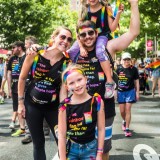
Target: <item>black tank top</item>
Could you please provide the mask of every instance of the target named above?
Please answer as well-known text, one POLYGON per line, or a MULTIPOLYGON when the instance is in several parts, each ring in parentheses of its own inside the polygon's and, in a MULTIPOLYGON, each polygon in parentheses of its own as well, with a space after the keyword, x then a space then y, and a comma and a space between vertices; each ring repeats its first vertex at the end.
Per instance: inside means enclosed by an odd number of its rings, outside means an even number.
POLYGON ((88 10, 88 15, 86 19, 89 20, 93 21, 96 25, 97 30, 99 34, 99 36, 102 35, 106 36, 111 32, 109 28, 108 20, 108 16, 106 6, 104 10, 103 9, 104 5, 101 9, 96 12, 92 13, 91 13, 89 8, 88 10), (104 24, 104 26, 102 26, 102 21, 104 24), (104 18, 101 17, 103 16, 104 18))
MULTIPOLYGON (((55 105, 56 103, 58 106, 59 100, 59 94, 61 82, 61 72, 63 71, 63 67, 64 63, 68 63, 69 60, 67 58, 63 57, 60 61, 56 62, 52 67, 50 64, 50 60, 47 59, 40 55, 36 63, 36 67, 34 68, 34 72, 32 69, 32 76, 34 75, 30 85, 29 85, 27 93, 29 94, 30 99, 32 103, 39 105, 50 106, 54 107, 55 105), (52 105, 53 103, 54 105, 52 105)), ((32 67, 33 67, 35 63, 34 62, 32 67)))

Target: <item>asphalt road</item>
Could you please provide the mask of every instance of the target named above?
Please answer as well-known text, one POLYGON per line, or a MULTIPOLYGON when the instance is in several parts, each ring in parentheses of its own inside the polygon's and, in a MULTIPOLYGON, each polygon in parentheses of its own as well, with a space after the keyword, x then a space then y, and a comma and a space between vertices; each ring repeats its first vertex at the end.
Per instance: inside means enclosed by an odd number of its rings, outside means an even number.
MULTIPOLYGON (((115 118, 113 129, 113 147, 110 153, 110 160, 160 160, 160 99, 157 94, 154 98, 149 95, 141 96, 140 101, 133 105, 132 110, 132 120, 130 128, 133 132, 133 136, 129 138, 126 138, 123 131, 121 129, 121 117, 120 117, 118 105, 116 105, 116 110, 117 114, 115 118)), ((32 143, 25 145, 21 145, 21 141, 24 137, 11 137, 11 131, 8 127, 11 118, 12 108, 11 100, 7 99, 5 104, 1 105, 0 103, 0 160, 33 160, 32 151, 33 148, 32 143)), ((51 136, 46 136, 46 150, 47 160, 52 160, 57 151, 57 148, 54 141, 51 140, 51 136)))

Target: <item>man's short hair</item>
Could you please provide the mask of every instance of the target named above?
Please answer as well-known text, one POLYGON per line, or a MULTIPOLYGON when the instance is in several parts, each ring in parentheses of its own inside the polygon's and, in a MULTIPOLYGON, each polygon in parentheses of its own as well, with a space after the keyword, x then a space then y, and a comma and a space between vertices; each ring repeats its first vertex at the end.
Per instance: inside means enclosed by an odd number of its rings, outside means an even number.
POLYGON ((28 36, 24 38, 26 39, 25 40, 29 41, 31 45, 33 44, 37 44, 38 42, 36 38, 37 37, 32 36, 28 36))
POLYGON ((21 47, 23 51, 25 51, 25 47, 23 42, 21 41, 15 41, 11 46, 13 47, 18 46, 16 47, 21 47))
POLYGON ((79 30, 85 28, 93 28, 91 29, 96 30, 96 26, 94 22, 87 20, 85 21, 81 21, 77 24, 76 28, 76 32, 79 33, 79 30))

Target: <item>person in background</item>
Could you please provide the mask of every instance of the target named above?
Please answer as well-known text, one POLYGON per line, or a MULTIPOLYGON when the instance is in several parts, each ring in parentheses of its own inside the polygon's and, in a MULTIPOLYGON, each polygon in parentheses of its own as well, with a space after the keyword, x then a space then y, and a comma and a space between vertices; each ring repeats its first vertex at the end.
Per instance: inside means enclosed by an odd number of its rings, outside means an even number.
MULTIPOLYGON (((2 57, 0 57, 0 87, 1 85, 3 80, 4 70, 5 66, 4 62, 4 58, 2 57)), ((0 104, 4 103, 4 99, 3 92, 0 92, 0 104)))
POLYGON ((59 109, 58 124, 58 145, 60 160, 72 159, 75 160, 82 160, 87 159, 85 160, 93 159, 102 160, 103 147, 104 143, 105 124, 104 109, 104 104, 101 98, 98 94, 89 95, 86 88, 87 83, 87 79, 84 73, 83 68, 79 65, 70 65, 62 74, 62 80, 67 90, 72 92, 72 95, 64 100, 60 105, 59 109), (98 130, 98 137, 96 140, 95 134, 95 130, 97 126, 98 130), (67 153, 67 157, 66 154, 66 140, 68 140, 67 153))
POLYGON ((10 97, 11 95, 13 102, 13 109, 12 120, 9 126, 10 129, 15 129, 15 122, 18 115, 18 120, 20 125, 20 129, 19 129, 14 133, 10 136, 15 137, 16 137, 21 135, 25 133, 25 121, 23 117, 17 113, 18 109, 18 83, 19 77, 21 70, 25 57, 25 50, 24 43, 21 41, 17 41, 12 44, 12 51, 13 55, 10 59, 8 63, 7 70, 9 94, 10 97))
POLYGON ((117 101, 119 104, 120 111, 122 119, 122 129, 124 132, 126 137, 131 137, 132 135, 132 134, 129 128, 130 127, 131 117, 131 110, 132 104, 139 100, 139 77, 137 68, 131 65, 131 54, 127 52, 126 52, 122 54, 122 66, 116 70, 118 77, 118 88, 117 97, 117 101))
POLYGON ((160 53, 158 53, 156 58, 155 61, 146 66, 145 68, 149 69, 151 71, 152 79, 152 95, 154 98, 155 94, 155 90, 158 83, 158 95, 160 98, 160 53))
MULTIPOLYGON (((8 81, 7 76, 7 68, 8 62, 12 55, 12 51, 10 50, 9 49, 6 55, 7 56, 4 64, 4 72, 1 85, 0 94, 2 95, 3 99, 2 103, 4 103, 5 92, 4 91, 5 85, 7 81, 7 83, 8 95, 9 93, 8 81)), ((6 96, 9 98, 9 95, 6 96)))

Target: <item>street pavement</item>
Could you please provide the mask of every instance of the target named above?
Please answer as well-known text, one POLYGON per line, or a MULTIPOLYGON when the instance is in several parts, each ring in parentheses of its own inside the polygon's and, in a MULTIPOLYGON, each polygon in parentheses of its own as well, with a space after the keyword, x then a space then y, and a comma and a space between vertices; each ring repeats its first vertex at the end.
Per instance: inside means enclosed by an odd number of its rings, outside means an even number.
MULTIPOLYGON (((140 101, 133 105, 132 110, 132 119, 130 127, 133 133, 133 136, 129 138, 126 138, 123 131, 121 129, 121 122, 122 122, 119 111, 118 105, 116 103, 116 116, 114 121, 113 130, 113 147, 110 153, 110 160, 160 160, 160 99, 156 93, 154 98, 150 95, 141 95, 140 101)), ((32 152, 33 148, 33 144, 31 143, 26 145, 22 145, 21 142, 24 136, 18 137, 11 137, 12 132, 8 127, 11 119, 12 107, 12 103, 11 99, 6 99, 5 104, 0 104, 0 160, 33 160, 33 156, 32 152)), ((57 148, 55 143, 52 139, 51 135, 46 137, 46 150, 47 160, 51 160, 57 152, 57 148)))

